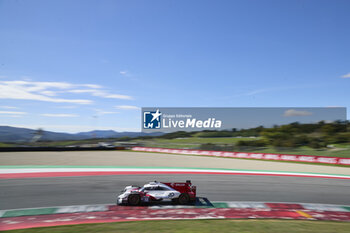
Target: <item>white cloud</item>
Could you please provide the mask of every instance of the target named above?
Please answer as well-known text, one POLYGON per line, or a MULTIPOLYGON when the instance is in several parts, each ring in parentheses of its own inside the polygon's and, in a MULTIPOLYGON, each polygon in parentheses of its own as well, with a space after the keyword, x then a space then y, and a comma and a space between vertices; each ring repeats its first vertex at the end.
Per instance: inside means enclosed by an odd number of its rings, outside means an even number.
POLYGON ((0 111, 0 117, 8 117, 15 118, 22 117, 28 113, 24 112, 10 111, 0 111))
POLYGON ((134 76, 133 74, 126 70, 121 71, 119 73, 120 75, 125 77, 131 80, 135 80, 133 81, 137 80, 134 76))
POLYGON ((293 109, 288 109, 290 110, 286 110, 284 113, 285 118, 286 117, 299 116, 308 116, 312 115, 312 112, 306 111, 297 110, 293 109))
POLYGON ((107 94, 107 93, 101 96, 102 97, 107 98, 120 99, 130 100, 134 99, 130 96, 117 94, 107 94))
POLYGON ((350 78, 350 73, 348 73, 346 74, 341 76, 341 78, 350 78))
POLYGON ((78 93, 76 94, 85 93, 89 93, 94 96, 98 97, 107 98, 122 99, 129 100, 134 99, 130 96, 117 94, 111 94, 105 91, 92 89, 72 89, 74 90, 70 90, 67 92, 74 93, 78 93))
POLYGON ((132 110, 136 110, 140 109, 140 108, 136 106, 126 105, 120 105, 118 106, 114 106, 118 109, 132 110))
POLYGON ((56 92, 52 91, 41 91, 40 93, 47 96, 55 96, 58 94, 56 92))
POLYGON ((98 114, 101 115, 113 114, 117 114, 118 112, 104 111, 99 111, 98 114))
POLYGON ((20 87, 25 89, 28 91, 37 91, 46 90, 47 88, 66 89, 74 87, 76 85, 64 82, 37 82, 29 81, 17 80, 15 81, 1 81, 0 83, 6 85, 20 87))
POLYGON ((0 114, 4 114, 19 115, 23 115, 28 114, 26 112, 22 112, 12 111, 0 111, 0 114))
POLYGON ((10 106, 0 106, 0 108, 5 109, 18 109, 18 107, 10 106))
POLYGON ((53 98, 42 94, 39 92, 47 91, 48 88, 63 89, 68 89, 73 87, 76 85, 72 84, 63 82, 34 82, 18 80, 16 81, 0 81, 0 99, 12 99, 31 100, 44 101, 48 102, 63 103, 87 104, 90 104, 94 101, 83 99, 73 99, 57 98, 53 98))
POLYGON ((95 97, 118 99, 129 100, 133 99, 131 96, 111 93, 101 90, 102 86, 94 84, 75 84, 64 82, 39 82, 19 80, 15 80, 13 81, 0 81, 0 99, 7 99, 28 100, 43 101, 57 103, 87 104, 92 104, 94 101, 87 99, 71 99, 66 97, 62 98, 58 97, 59 94, 66 93, 73 93, 77 94, 88 93, 95 97), (80 88, 90 88, 88 89, 78 89, 80 88))
POLYGON ((99 109, 94 109, 92 110, 96 111, 97 116, 107 115, 108 114, 117 114, 120 112, 106 111, 99 109))
POLYGON ((98 90, 88 89, 74 89, 72 90, 68 90, 67 92, 80 94, 81 93, 89 93, 94 94, 92 93, 98 92, 98 90))
POLYGON ((48 114, 40 114, 41 116, 50 117, 78 117, 78 115, 74 114, 52 114, 46 113, 48 114))
POLYGON ((102 86, 94 84, 82 84, 84 85, 80 85, 82 86, 90 88, 98 89, 102 88, 102 86))

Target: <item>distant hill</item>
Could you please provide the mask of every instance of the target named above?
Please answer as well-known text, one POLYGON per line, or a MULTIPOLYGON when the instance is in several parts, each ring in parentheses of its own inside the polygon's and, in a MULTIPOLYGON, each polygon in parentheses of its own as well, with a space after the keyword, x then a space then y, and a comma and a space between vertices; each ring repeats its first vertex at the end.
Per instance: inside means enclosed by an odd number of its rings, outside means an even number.
POLYGON ((117 138, 126 136, 131 137, 135 137, 148 135, 157 136, 162 135, 162 133, 154 133, 148 134, 150 133, 134 132, 118 132, 111 130, 93 130, 95 131, 83 132, 75 134, 75 136, 91 138, 117 138))
MULTIPOLYGON (((149 134, 140 132, 118 132, 111 130, 95 130, 88 132, 82 132, 74 134, 66 133, 60 133, 48 131, 43 131, 40 140, 43 141, 52 141, 75 140, 79 140, 97 138, 117 138, 126 136, 131 137, 145 136, 147 135, 154 136, 158 136, 163 134, 161 133, 153 133, 149 134)), ((6 126, 0 126, 0 142, 28 142, 33 138, 37 131, 32 129, 14 127, 6 126)))

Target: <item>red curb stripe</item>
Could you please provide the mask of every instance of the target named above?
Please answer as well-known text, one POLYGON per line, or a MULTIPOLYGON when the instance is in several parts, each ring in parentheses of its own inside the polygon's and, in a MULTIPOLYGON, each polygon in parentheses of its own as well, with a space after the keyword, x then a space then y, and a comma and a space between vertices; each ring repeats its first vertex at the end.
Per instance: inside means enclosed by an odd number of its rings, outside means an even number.
POLYGON ((42 227, 96 223, 120 222, 131 221, 166 220, 177 219, 201 219, 205 218, 210 219, 257 219, 296 219, 311 219, 304 215, 308 215, 317 220, 329 220, 350 222, 350 212, 334 211, 318 211, 301 209, 305 214, 301 214, 293 208, 300 208, 301 204, 275 203, 264 203, 276 208, 265 210, 254 208, 209 208, 187 209, 150 209, 143 207, 133 207, 115 206, 108 211, 81 213, 67 213, 46 215, 28 216, 0 218, 0 230, 6 230, 23 229, 37 227, 42 227))
MULTIPOLYGON (((0 230, 6 230, 23 229, 37 227, 59 226, 64 225, 71 225, 93 223, 120 222, 125 221, 167 220, 176 219, 196 219, 200 218, 215 219, 250 219, 254 218, 263 219, 300 219, 304 220, 308 218, 293 210, 273 210, 250 209, 238 208, 234 209, 230 208, 226 208, 190 209, 171 209, 163 210, 165 209, 155 210, 149 209, 146 211, 142 209, 125 209, 121 208, 114 211, 110 211, 83 213, 74 213, 18 217, 2 218, 0 220, 0 230)), ((350 221, 350 212, 316 211, 303 210, 306 214, 313 216, 314 219, 321 220, 350 221)))
POLYGON ((63 177, 86 176, 96 176, 119 175, 133 175, 156 174, 196 174, 219 175, 245 175, 268 176, 276 176, 299 177, 318 178, 337 179, 350 179, 350 177, 335 177, 326 175, 322 175, 314 174, 316 175, 296 174, 280 174, 260 173, 238 172, 237 173, 225 172, 226 171, 220 172, 196 171, 105 171, 107 172, 101 171, 95 171, 93 172, 46 172, 24 173, 12 173, 0 174, 0 179, 11 179, 32 178, 63 177))
POLYGON ((295 204, 281 203, 265 203, 265 205, 266 205, 272 209, 292 209, 303 210, 304 208, 303 206, 299 204, 295 204))
POLYGON ((169 148, 147 147, 136 147, 138 146, 132 148, 133 151, 145 152, 168 153, 174 154, 195 155, 200 155, 216 157, 242 158, 248 159, 252 159, 282 161, 306 162, 307 163, 332 164, 350 165, 350 158, 338 157, 327 156, 305 155, 282 154, 270 153, 246 152, 217 151, 193 149, 175 149, 169 148))

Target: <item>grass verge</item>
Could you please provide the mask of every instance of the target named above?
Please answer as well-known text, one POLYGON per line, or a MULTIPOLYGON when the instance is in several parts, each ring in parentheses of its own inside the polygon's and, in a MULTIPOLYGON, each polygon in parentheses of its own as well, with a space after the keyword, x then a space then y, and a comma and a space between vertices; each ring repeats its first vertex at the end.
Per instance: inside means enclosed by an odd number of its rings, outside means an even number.
POLYGON ((187 232, 199 232, 203 233, 210 232, 233 232, 244 233, 248 232, 255 233, 279 233, 283 232, 296 233, 303 233, 316 232, 320 233, 337 232, 349 232, 350 226, 349 222, 314 221, 294 220, 232 220, 188 220, 152 221, 130 222, 91 224, 87 224, 39 228, 5 231, 9 233, 44 233, 48 232, 53 233, 92 233, 97 232, 102 233, 129 232, 141 232, 145 233, 152 232, 163 232, 161 233, 174 232, 182 233, 187 232))

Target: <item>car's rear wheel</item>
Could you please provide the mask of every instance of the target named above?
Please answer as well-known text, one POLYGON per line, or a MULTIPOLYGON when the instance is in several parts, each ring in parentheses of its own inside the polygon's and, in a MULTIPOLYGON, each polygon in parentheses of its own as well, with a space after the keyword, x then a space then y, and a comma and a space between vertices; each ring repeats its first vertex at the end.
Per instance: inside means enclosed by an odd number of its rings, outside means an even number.
POLYGON ((129 194, 128 200, 128 204, 130 205, 135 205, 133 206, 138 205, 139 205, 141 201, 140 195, 134 194, 130 195, 129 194))
POLYGON ((190 198, 188 194, 187 193, 183 193, 179 196, 178 201, 178 203, 181 205, 188 204, 190 200, 190 198))

